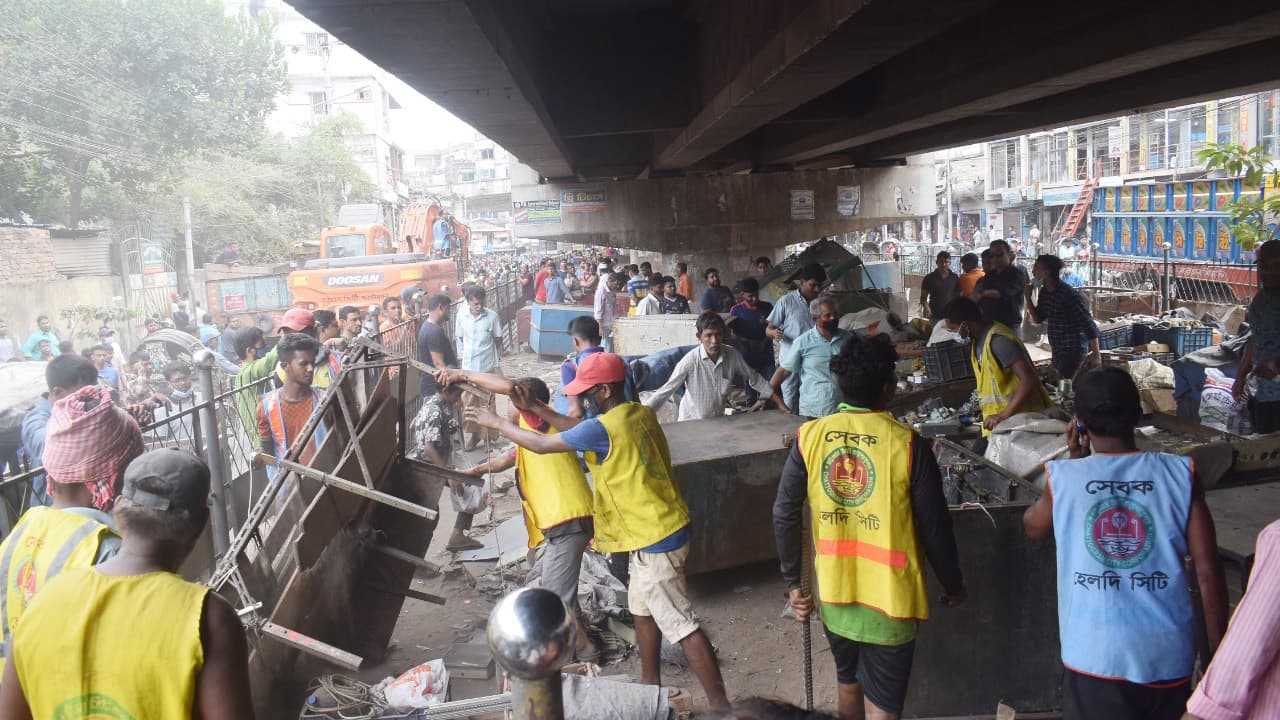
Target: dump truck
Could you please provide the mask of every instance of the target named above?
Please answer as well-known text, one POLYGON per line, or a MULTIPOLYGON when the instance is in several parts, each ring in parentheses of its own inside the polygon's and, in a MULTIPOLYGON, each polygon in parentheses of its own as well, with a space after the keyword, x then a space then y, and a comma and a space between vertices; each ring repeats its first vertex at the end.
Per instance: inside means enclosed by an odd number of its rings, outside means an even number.
POLYGON ((400 234, 381 223, 327 227, 320 234, 319 258, 306 261, 302 268, 290 274, 288 282, 293 306, 314 310, 323 309, 336 310, 344 305, 367 306, 397 295, 407 286, 423 287, 428 293, 445 292, 455 299, 461 297, 460 289, 469 253, 470 228, 434 201, 412 203, 402 215, 400 234))

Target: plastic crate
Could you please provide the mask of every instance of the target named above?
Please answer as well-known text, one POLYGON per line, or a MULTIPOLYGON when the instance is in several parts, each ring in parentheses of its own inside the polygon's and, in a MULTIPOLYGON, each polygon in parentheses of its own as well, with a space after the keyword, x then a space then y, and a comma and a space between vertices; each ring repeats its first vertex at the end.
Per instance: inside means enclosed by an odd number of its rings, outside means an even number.
POLYGON ((927 374, 931 379, 945 381, 967 378, 975 376, 969 356, 969 345, 950 341, 925 347, 922 352, 927 374))
POLYGON ((1113 349, 1119 347, 1132 347, 1134 343, 1133 340, 1133 334, 1134 326, 1131 324, 1112 327, 1105 329, 1100 329, 1099 334, 1099 343, 1100 349, 1105 350, 1113 349))
POLYGON ((1209 347, 1213 343, 1214 331, 1209 327, 1176 327, 1168 330, 1164 342, 1170 346, 1170 350, 1179 358, 1197 350, 1209 347))
POLYGON ((1156 331, 1152 325, 1136 323, 1132 325, 1131 342, 1129 345, 1134 346, 1142 345, 1152 341, 1165 342, 1162 340, 1158 340, 1156 336, 1156 331))

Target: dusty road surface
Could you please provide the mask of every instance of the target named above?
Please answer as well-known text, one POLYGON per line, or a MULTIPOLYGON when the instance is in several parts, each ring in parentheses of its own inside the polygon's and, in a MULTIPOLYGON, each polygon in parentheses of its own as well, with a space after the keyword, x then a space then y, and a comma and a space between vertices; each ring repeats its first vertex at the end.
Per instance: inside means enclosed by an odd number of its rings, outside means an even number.
MULTIPOLYGON (((691 578, 689 584, 693 603, 707 633, 717 649, 730 698, 765 695, 801 704, 804 698, 801 631, 794 619, 780 616, 785 604, 785 589, 773 562, 691 578)), ((428 577, 420 571, 413 588, 448 597, 445 607, 407 599, 386 660, 361 672, 360 678, 371 683, 426 661, 443 657, 456 642, 483 641, 488 613, 496 600, 494 562, 457 564, 444 549, 456 515, 450 504, 442 498, 439 523, 427 559, 446 569, 439 577, 428 577), (477 589, 477 576, 483 578, 480 584, 491 593, 477 589)), ((815 702, 821 707, 835 709, 835 672, 821 628, 814 624, 815 702)), ((534 375, 544 378, 553 389, 559 385, 559 362, 542 362, 530 353, 504 357, 503 370, 510 377, 534 375)), ((488 512, 476 516, 471 536, 479 539, 501 521, 520 512, 514 489, 497 498, 493 521, 488 512)), ((663 664, 663 684, 691 690, 697 709, 707 705, 695 676, 688 670, 671 664, 663 664)), ((489 680, 452 679, 453 699, 500 693, 501 669, 489 680)), ((623 674, 639 680, 640 664, 634 651, 624 661, 601 668, 604 675, 623 674)), ((525 569, 520 566, 506 570, 501 578, 511 590, 523 583, 525 569)), ((486 461, 486 454, 482 447, 457 459, 459 468, 486 461)), ((499 411, 505 409, 505 398, 499 398, 499 411)), ((508 444, 496 443, 493 454, 508 444)), ((499 478, 510 481, 510 470, 499 478)))

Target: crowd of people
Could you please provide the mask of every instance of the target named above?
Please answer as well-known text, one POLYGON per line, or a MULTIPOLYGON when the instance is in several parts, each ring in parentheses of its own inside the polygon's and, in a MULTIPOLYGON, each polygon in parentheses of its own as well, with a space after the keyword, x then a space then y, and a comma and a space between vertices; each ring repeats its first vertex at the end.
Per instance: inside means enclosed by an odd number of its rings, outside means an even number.
MULTIPOLYGON (((542 547, 540 583, 576 610, 579 569, 588 544, 620 561, 645 683, 661 683, 661 638, 681 647, 712 708, 727 708, 729 695, 715 652, 694 611, 684 571, 693 539, 690 513, 676 484, 667 437, 655 411, 679 393, 678 423, 770 407, 804 416, 781 474, 772 519, 790 606, 800 623, 819 615, 836 669, 839 718, 897 718, 905 705, 919 623, 931 617, 923 566, 928 563, 942 588, 942 607, 964 604, 968 592, 936 458, 928 443, 886 411, 898 387, 897 352, 888 334, 845 328, 822 265, 805 265, 775 305, 760 299, 760 282, 771 270, 767 257, 730 289, 708 268, 690 345, 625 358, 610 351, 609 335, 625 293, 635 314, 665 314, 668 300, 691 316, 692 281, 683 262, 665 277, 643 263, 615 271, 606 254, 543 262, 522 289, 534 303, 589 299, 593 311, 570 322, 574 351, 562 362, 559 394, 539 378, 502 375, 503 324, 488 304, 491 278, 483 268, 462 288, 465 304, 449 330, 451 297, 411 288, 371 309, 289 310, 279 322, 279 340, 270 350, 260 327, 215 326, 206 314, 195 331, 234 371, 237 413, 268 455, 306 463, 327 432, 323 422, 303 437, 324 392, 341 371, 341 348, 360 335, 415 331, 423 404, 410 426, 421 459, 450 468, 462 461, 458 451, 500 436, 515 446, 461 471, 477 477, 514 467, 530 548, 542 547), (462 390, 464 383, 509 398, 507 412, 462 390), (812 547, 813 592, 801 581, 805 547, 812 547)), ((943 253, 920 305, 946 331, 970 341, 986 432, 1014 414, 1046 408, 1049 401, 1019 334, 1024 319, 1049 323, 1055 368, 1076 380, 1075 414, 1066 436, 1070 458, 1048 463, 1046 490, 1023 517, 1028 538, 1054 540, 1066 718, 1262 718, 1280 702, 1280 675, 1274 651, 1278 522, 1261 535, 1254 575, 1230 625, 1213 524, 1194 466, 1186 457, 1138 450, 1134 435, 1142 413, 1137 388, 1127 372, 1095 366, 1097 329, 1053 254, 1034 259, 1035 292, 1007 242, 995 240, 980 257, 964 256, 957 274, 943 253), (1200 635, 1217 655, 1198 684, 1192 681, 1200 635)), ((169 449, 144 452, 138 417, 157 410, 155 386, 143 357, 131 371, 146 382, 135 394, 128 373, 110 373, 119 349, 105 342, 85 355, 69 351, 47 359, 47 394, 23 423, 24 446, 44 463, 39 498, 0 545, 0 619, 7 659, 0 682, 0 717, 51 717, 63 714, 251 718, 244 631, 230 604, 175 574, 208 521, 209 470, 191 452, 169 449), (129 676, 105 672, 125 662, 129 676)), ((1249 317, 1259 325, 1245 366, 1268 388, 1278 385, 1280 242, 1258 252, 1262 288, 1249 317)), ((471 548, 470 520, 488 500, 475 484, 450 483, 457 516, 448 549, 471 548)), ((167 364, 161 371, 170 402, 191 398, 191 368, 167 364)), ((581 632, 576 652, 591 657, 590 636, 581 632)), ((1275 412, 1274 395, 1257 395, 1260 408, 1275 412)))

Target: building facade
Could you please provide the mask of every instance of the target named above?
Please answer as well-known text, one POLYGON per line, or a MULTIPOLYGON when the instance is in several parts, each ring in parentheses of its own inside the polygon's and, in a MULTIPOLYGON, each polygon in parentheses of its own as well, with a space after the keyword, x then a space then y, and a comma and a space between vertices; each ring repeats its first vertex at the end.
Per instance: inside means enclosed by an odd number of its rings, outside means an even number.
POLYGON ((408 201, 408 188, 405 182, 404 150, 392 140, 392 111, 401 107, 385 86, 387 73, 285 3, 278 0, 225 0, 231 12, 270 12, 276 19, 275 39, 284 46, 290 88, 277 99, 276 110, 266 119, 269 130, 291 138, 305 135, 320 122, 339 113, 349 113, 361 121, 362 132, 345 136, 344 141, 376 187, 381 203, 394 206, 408 201))
POLYGON ((1216 251, 1209 245, 1222 245, 1230 234, 1226 224, 1209 221, 1226 215, 1225 206, 1231 198, 1259 188, 1241 188, 1239 181, 1208 177, 1199 153, 1210 143, 1235 143, 1250 147, 1261 146, 1272 160, 1280 163, 1280 89, 1064 127, 937 153, 940 183, 938 228, 945 234, 948 189, 951 194, 951 226, 956 237, 970 238, 974 228, 992 229, 996 238, 1014 235, 1026 239, 1032 227, 1039 227, 1046 242, 1053 228, 1078 200, 1087 181, 1095 185, 1090 222, 1082 223, 1076 237, 1093 240, 1095 228, 1112 235, 1095 239, 1117 253, 1123 247, 1135 248, 1140 236, 1149 250, 1157 238, 1173 243, 1175 255, 1192 259, 1240 259, 1241 253, 1227 249, 1216 251), (1200 224, 1155 222, 1156 213, 1165 219, 1183 211, 1201 214, 1200 224), (950 184, 943 180, 950 159, 950 184), (1098 223, 1105 216, 1118 221, 1098 223))
POLYGON ((1261 188, 1242 188, 1236 179, 1209 178, 1200 155, 1209 142, 1238 143, 1246 147, 1262 146, 1271 161, 1280 161, 1280 89, 1064 127, 986 143, 983 147, 983 193, 980 202, 951 202, 962 209, 953 218, 957 232, 968 238, 972 227, 996 227, 997 234, 1024 237, 1037 224, 1046 242, 1052 229, 1079 198, 1086 181, 1097 185, 1091 199, 1091 222, 1083 223, 1075 236, 1100 243, 1104 252, 1136 252, 1140 245, 1150 253, 1157 242, 1169 241, 1179 259, 1238 261, 1243 257, 1238 250, 1230 250, 1230 228, 1216 220, 1226 217, 1226 204, 1241 192, 1257 192, 1261 188))
POLYGON ((439 149, 412 153, 412 169, 408 173, 409 194, 416 200, 435 199, 461 217, 472 229, 473 247, 477 252, 510 246, 513 237, 511 226, 511 172, 516 160, 493 141, 478 135, 475 140, 439 149))

